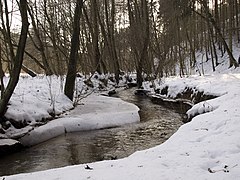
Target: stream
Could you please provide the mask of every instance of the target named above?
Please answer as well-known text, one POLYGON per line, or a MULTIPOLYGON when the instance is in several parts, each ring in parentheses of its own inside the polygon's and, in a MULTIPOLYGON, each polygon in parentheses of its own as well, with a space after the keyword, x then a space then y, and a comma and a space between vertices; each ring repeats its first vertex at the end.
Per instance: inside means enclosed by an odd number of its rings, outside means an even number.
POLYGON ((141 121, 137 123, 115 128, 73 133, 68 133, 27 149, 17 153, 4 157, 0 158, 0 176, 21 173, 25 173, 72 165, 87 163, 110 159, 119 159, 128 156, 136 151, 142 150, 153 147, 162 143, 165 141, 183 124, 181 115, 172 110, 156 104, 153 104, 149 98, 142 96, 134 96, 134 89, 128 89, 117 92, 117 96, 124 100, 137 105, 140 109, 139 113, 141 121))

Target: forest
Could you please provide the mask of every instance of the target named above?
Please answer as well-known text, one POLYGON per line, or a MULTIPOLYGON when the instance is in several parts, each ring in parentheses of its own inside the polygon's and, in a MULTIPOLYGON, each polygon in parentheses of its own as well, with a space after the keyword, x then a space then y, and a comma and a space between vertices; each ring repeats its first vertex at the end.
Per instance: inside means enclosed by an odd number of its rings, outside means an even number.
POLYGON ((102 179, 106 180, 159 179, 204 179, 213 180, 240 179, 240 82, 240 0, 0 0, 0 151, 0 180, 57 180, 102 179))
POLYGON ((236 0, 137 0, 105 0, 101 1, 93 0, 86 1, 82 0, 10 0, 0 0, 0 12, 1 16, 0 25, 0 71, 1 87, 0 116, 4 115, 9 101, 19 80, 20 73, 25 72, 34 77, 38 74, 66 76, 64 92, 72 101, 76 75, 78 71, 83 74, 92 74, 96 72, 100 74, 113 73, 118 85, 120 73, 129 72, 136 72, 138 88, 142 86, 142 82, 146 79, 153 79, 178 74, 182 76, 191 74, 190 68, 196 67, 196 53, 200 51, 205 57, 206 61, 211 61, 212 71, 220 64, 219 58, 227 53, 230 67, 238 67, 238 61, 232 54, 234 43, 240 43, 239 19, 240 1, 236 0), (7 73, 10 77, 8 84, 4 84, 3 79, 7 73))

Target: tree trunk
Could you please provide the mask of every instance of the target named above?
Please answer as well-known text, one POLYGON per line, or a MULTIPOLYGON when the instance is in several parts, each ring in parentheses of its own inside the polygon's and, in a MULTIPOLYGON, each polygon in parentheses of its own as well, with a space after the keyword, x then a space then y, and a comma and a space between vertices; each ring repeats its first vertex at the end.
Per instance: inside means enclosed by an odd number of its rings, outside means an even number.
MULTIPOLYGON (((52 75, 53 73, 51 69, 47 60, 47 57, 46 57, 44 44, 41 39, 40 36, 39 28, 37 27, 32 11, 33 13, 33 8, 32 10, 29 6, 28 10, 32 23, 33 28, 35 35, 36 38, 38 43, 38 47, 35 43, 33 43, 36 48, 41 54, 43 65, 46 75, 52 75)), ((32 40, 33 42, 33 39, 32 40)))
POLYGON ((220 28, 217 24, 215 20, 210 12, 208 5, 207 7, 207 2, 203 0, 198 1, 200 2, 204 9, 206 16, 206 17, 199 13, 195 11, 195 12, 206 20, 206 21, 211 23, 211 24, 214 28, 219 38, 227 52, 228 53, 230 66, 229 67, 235 66, 233 67, 238 67, 239 65, 235 59, 231 51, 231 50, 226 42, 226 40, 225 40, 220 28))
POLYGON ((36 77, 38 75, 30 69, 24 65, 22 63, 22 70, 28 74, 32 77, 36 77))
POLYGON ((93 24, 93 32, 92 37, 93 49, 93 53, 96 71, 100 74, 101 74, 101 61, 100 57, 101 55, 99 49, 99 33, 98 20, 97 16, 98 8, 97 0, 91 0, 91 9, 93 24))
POLYGON ((115 0, 111 0, 111 14, 109 18, 109 13, 110 9, 108 5, 108 1, 106 0, 104 1, 105 5, 105 11, 106 23, 106 27, 107 31, 106 31, 100 18, 100 14, 98 12, 99 21, 102 31, 104 39, 105 37, 106 44, 108 48, 109 55, 113 63, 114 70, 116 83, 118 84, 119 82, 119 76, 120 72, 119 67, 118 57, 116 49, 115 40, 115 35, 114 31, 115 25, 115 0), (111 18, 111 22, 110 20, 111 18))
POLYGON ((234 11, 233 13, 234 9, 233 4, 233 0, 228 0, 229 5, 228 18, 229 23, 228 30, 228 36, 229 40, 228 45, 231 52, 232 52, 233 46, 233 25, 234 19, 233 21, 234 11))
MULTIPOLYGON (((239 7, 238 0, 235 0, 235 13, 236 23, 235 24, 236 28, 239 28, 239 7)), ((240 42, 240 33, 239 32, 240 30, 238 29, 236 30, 238 43, 240 42)))
POLYGON ((28 22, 27 7, 27 1, 25 0, 20 0, 19 5, 22 21, 22 25, 20 37, 17 50, 16 55, 14 58, 14 63, 12 71, 10 74, 10 79, 8 84, 1 98, 0 103, 0 117, 4 116, 5 113, 7 109, 7 105, 11 97, 18 82, 19 78, 19 73, 20 75, 23 59, 26 42, 29 24, 28 22))
POLYGON ((68 67, 68 71, 67 73, 65 87, 64 92, 67 97, 71 100, 73 100, 74 90, 76 74, 77 58, 78 51, 79 47, 80 39, 79 41, 80 29, 80 18, 83 5, 83 0, 77 0, 75 10, 73 27, 73 31, 71 41, 71 46, 70 57, 68 67))
POLYGON ((3 77, 4 79, 4 73, 2 65, 2 47, 0 42, 0 75, 1 89, 0 87, 1 91, 1 96, 2 98, 5 89, 4 84, 3 77))
POLYGON ((134 1, 133 5, 132 5, 130 0, 127 1, 128 10, 130 25, 130 29, 131 47, 132 51, 134 54, 136 63, 137 81, 138 87, 142 86, 143 79, 142 75, 144 64, 144 63, 148 63, 148 50, 150 38, 149 35, 149 19, 148 4, 146 0, 141 0, 139 5, 137 1, 134 1))

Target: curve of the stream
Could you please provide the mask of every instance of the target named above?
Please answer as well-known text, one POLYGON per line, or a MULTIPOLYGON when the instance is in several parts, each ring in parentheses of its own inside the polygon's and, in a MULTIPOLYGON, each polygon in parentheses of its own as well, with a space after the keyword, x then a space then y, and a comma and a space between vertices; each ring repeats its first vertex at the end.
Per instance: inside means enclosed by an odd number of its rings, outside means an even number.
POLYGON ((4 157, 0 158, 0 176, 21 173, 32 172, 71 165, 87 163, 109 159, 116 159, 125 157, 137 151, 153 147, 162 143, 168 139, 182 124, 182 119, 181 115, 171 110, 159 105, 153 104, 148 98, 136 96, 134 94, 134 89, 130 89, 117 92, 117 96, 126 101, 136 104, 140 109, 141 122, 139 123, 116 128, 98 130, 85 132, 71 133, 63 135, 17 153, 4 157))

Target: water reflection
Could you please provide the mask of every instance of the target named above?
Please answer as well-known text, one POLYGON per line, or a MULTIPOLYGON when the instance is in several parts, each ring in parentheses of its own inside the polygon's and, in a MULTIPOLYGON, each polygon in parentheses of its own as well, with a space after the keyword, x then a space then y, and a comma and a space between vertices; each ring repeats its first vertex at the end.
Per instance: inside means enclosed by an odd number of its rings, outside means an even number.
POLYGON ((135 96, 132 89, 128 90, 122 91, 117 94, 122 98, 122 99, 136 104, 141 108, 140 112, 141 122, 138 123, 116 128, 93 131, 73 133, 66 134, 50 140, 33 147, 26 149, 21 152, 0 159, 0 175, 15 174, 25 172, 31 172, 70 165, 73 165, 82 163, 86 163, 108 159, 122 158, 128 156, 136 151, 146 149, 160 144, 170 137, 179 127, 182 123, 181 116, 173 111, 152 103, 148 98, 135 96))

